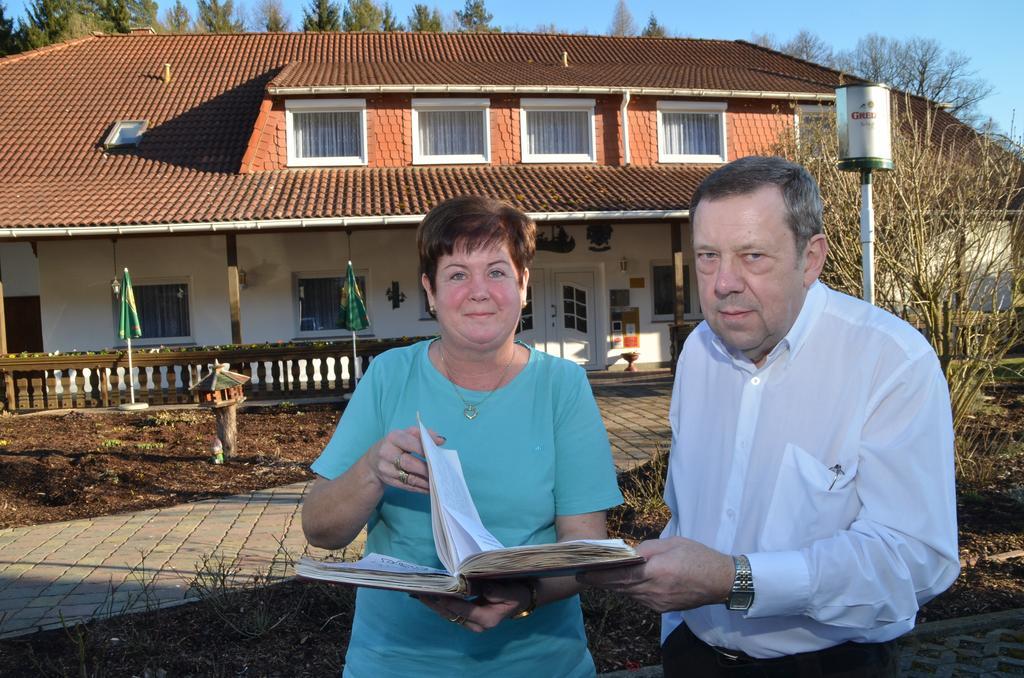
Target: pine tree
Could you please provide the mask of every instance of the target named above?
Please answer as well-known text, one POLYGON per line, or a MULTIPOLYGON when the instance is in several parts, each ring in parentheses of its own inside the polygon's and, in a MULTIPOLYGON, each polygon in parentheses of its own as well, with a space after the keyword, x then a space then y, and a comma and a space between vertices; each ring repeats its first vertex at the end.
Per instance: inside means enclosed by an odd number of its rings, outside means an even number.
POLYGON ((397 19, 389 2, 385 2, 382 13, 381 28, 382 31, 389 32, 404 31, 404 27, 401 22, 397 19))
POLYGON ((342 14, 342 27, 344 31, 353 32, 370 32, 379 31, 383 21, 383 13, 380 7, 372 0, 348 0, 342 14))
POLYGON ((494 16, 487 11, 484 0, 466 0, 465 5, 462 11, 456 11, 455 14, 459 32, 475 32, 479 33, 494 32, 499 32, 500 29, 489 25, 494 16))
POLYGON ((69 28, 71 19, 71 8, 67 0, 32 0, 31 4, 26 6, 27 21, 19 23, 19 31, 23 36, 24 43, 27 48, 32 49, 48 45, 59 41, 69 28))
POLYGON ((175 0, 175 4, 165 12, 163 22, 164 26, 167 31, 174 33, 184 33, 189 31, 191 27, 191 18, 187 8, 181 0, 175 0))
POLYGON ((256 16, 255 23, 257 28, 269 32, 283 32, 288 30, 288 26, 290 22, 290 18, 284 15, 281 0, 261 0, 256 9, 256 16))
POLYGON ((642 33, 642 37, 667 37, 667 29, 658 22, 653 12, 652 12, 646 25, 642 33))
POLYGON ((623 37, 632 36, 636 35, 637 31, 636 24, 628 7, 625 0, 618 0, 613 16, 612 23, 609 31, 609 35, 623 37))
POLYGON ((130 17, 130 26, 135 27, 150 27, 155 30, 159 28, 158 15, 158 6, 156 0, 128 0, 127 4, 130 17))
POLYGON ((16 31, 15 33, 13 19, 6 18, 6 9, 4 4, 0 1, 0 57, 16 53, 20 51, 16 31))
POLYGON ((432 10, 428 8, 426 4, 415 4, 411 13, 408 19, 408 30, 418 32, 433 32, 438 33, 443 31, 442 18, 440 12, 436 7, 432 10))
POLYGON ((232 33, 244 31, 244 22, 235 17, 234 0, 197 0, 198 18, 199 26, 207 32, 214 33, 232 33))
POLYGON ((340 13, 339 5, 331 0, 311 0, 310 7, 304 10, 303 26, 302 30, 308 32, 335 32, 341 30, 340 13))
POLYGON ((118 33, 126 33, 130 30, 131 18, 127 0, 96 0, 94 10, 96 16, 105 26, 108 31, 118 33))

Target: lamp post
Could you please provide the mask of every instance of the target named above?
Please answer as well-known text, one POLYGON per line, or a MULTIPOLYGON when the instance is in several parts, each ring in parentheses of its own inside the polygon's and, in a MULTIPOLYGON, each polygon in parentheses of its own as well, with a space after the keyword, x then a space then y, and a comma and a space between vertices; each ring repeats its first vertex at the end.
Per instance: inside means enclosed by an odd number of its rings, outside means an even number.
POLYGON ((859 171, 861 176, 861 195, 860 230, 862 249, 863 299, 874 305, 874 268, 873 264, 874 234, 874 218, 872 202, 872 170, 891 170, 895 167, 892 159, 890 91, 885 84, 856 84, 842 86, 836 89, 836 111, 839 142, 839 169, 847 171, 859 171))

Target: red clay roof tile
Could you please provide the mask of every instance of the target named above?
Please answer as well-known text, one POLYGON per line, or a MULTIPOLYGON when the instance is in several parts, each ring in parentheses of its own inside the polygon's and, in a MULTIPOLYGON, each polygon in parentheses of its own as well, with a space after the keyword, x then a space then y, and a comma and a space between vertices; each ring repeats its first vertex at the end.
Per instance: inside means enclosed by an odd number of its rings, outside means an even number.
POLYGON ((59 227, 422 214, 440 199, 468 191, 506 198, 533 212, 550 212, 684 209, 707 167, 504 166, 298 169, 238 174, 257 117, 269 86, 462 84, 630 86, 829 93, 838 82, 838 73, 745 43, 713 40, 623 38, 526 34, 225 34, 93 36, 0 60, 0 228, 59 227), (106 153, 100 143, 117 119, 146 119, 150 127, 136 150, 106 153), (171 83, 162 82, 164 64, 170 64, 171 83), (562 66, 562 52, 568 52, 568 68, 562 66))

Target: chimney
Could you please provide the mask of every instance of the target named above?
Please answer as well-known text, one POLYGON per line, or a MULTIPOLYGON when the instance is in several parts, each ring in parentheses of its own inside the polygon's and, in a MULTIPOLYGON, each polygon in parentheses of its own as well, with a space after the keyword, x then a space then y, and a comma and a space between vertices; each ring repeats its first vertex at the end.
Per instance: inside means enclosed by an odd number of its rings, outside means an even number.
POLYGON ((564 67, 568 67, 568 53, 567 51, 563 51, 562 56, 562 66, 564 67))
POLYGON ((139 27, 131 27, 129 31, 129 35, 155 35, 156 33, 155 29, 149 26, 143 26, 139 27))
POLYGON ((165 63, 164 66, 162 79, 165 85, 171 82, 171 63, 165 63))

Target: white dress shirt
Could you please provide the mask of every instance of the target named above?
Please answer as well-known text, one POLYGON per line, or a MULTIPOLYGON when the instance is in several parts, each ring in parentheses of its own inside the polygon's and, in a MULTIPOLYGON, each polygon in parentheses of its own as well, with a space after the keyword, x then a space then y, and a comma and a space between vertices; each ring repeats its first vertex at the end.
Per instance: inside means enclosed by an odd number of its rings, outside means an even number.
POLYGON ((912 630, 919 606, 947 588, 959 573, 954 481, 953 435, 948 388, 933 349, 915 329, 895 316, 815 282, 809 290, 794 326, 759 368, 742 355, 732 353, 704 322, 688 337, 679 360, 670 410, 673 439, 665 497, 673 515, 662 536, 685 536, 727 554, 747 554, 753 573, 755 599, 748 613, 730 612, 721 604, 663 615, 662 641, 683 621, 706 643, 765 658, 823 649, 846 641, 883 642, 912 630))

